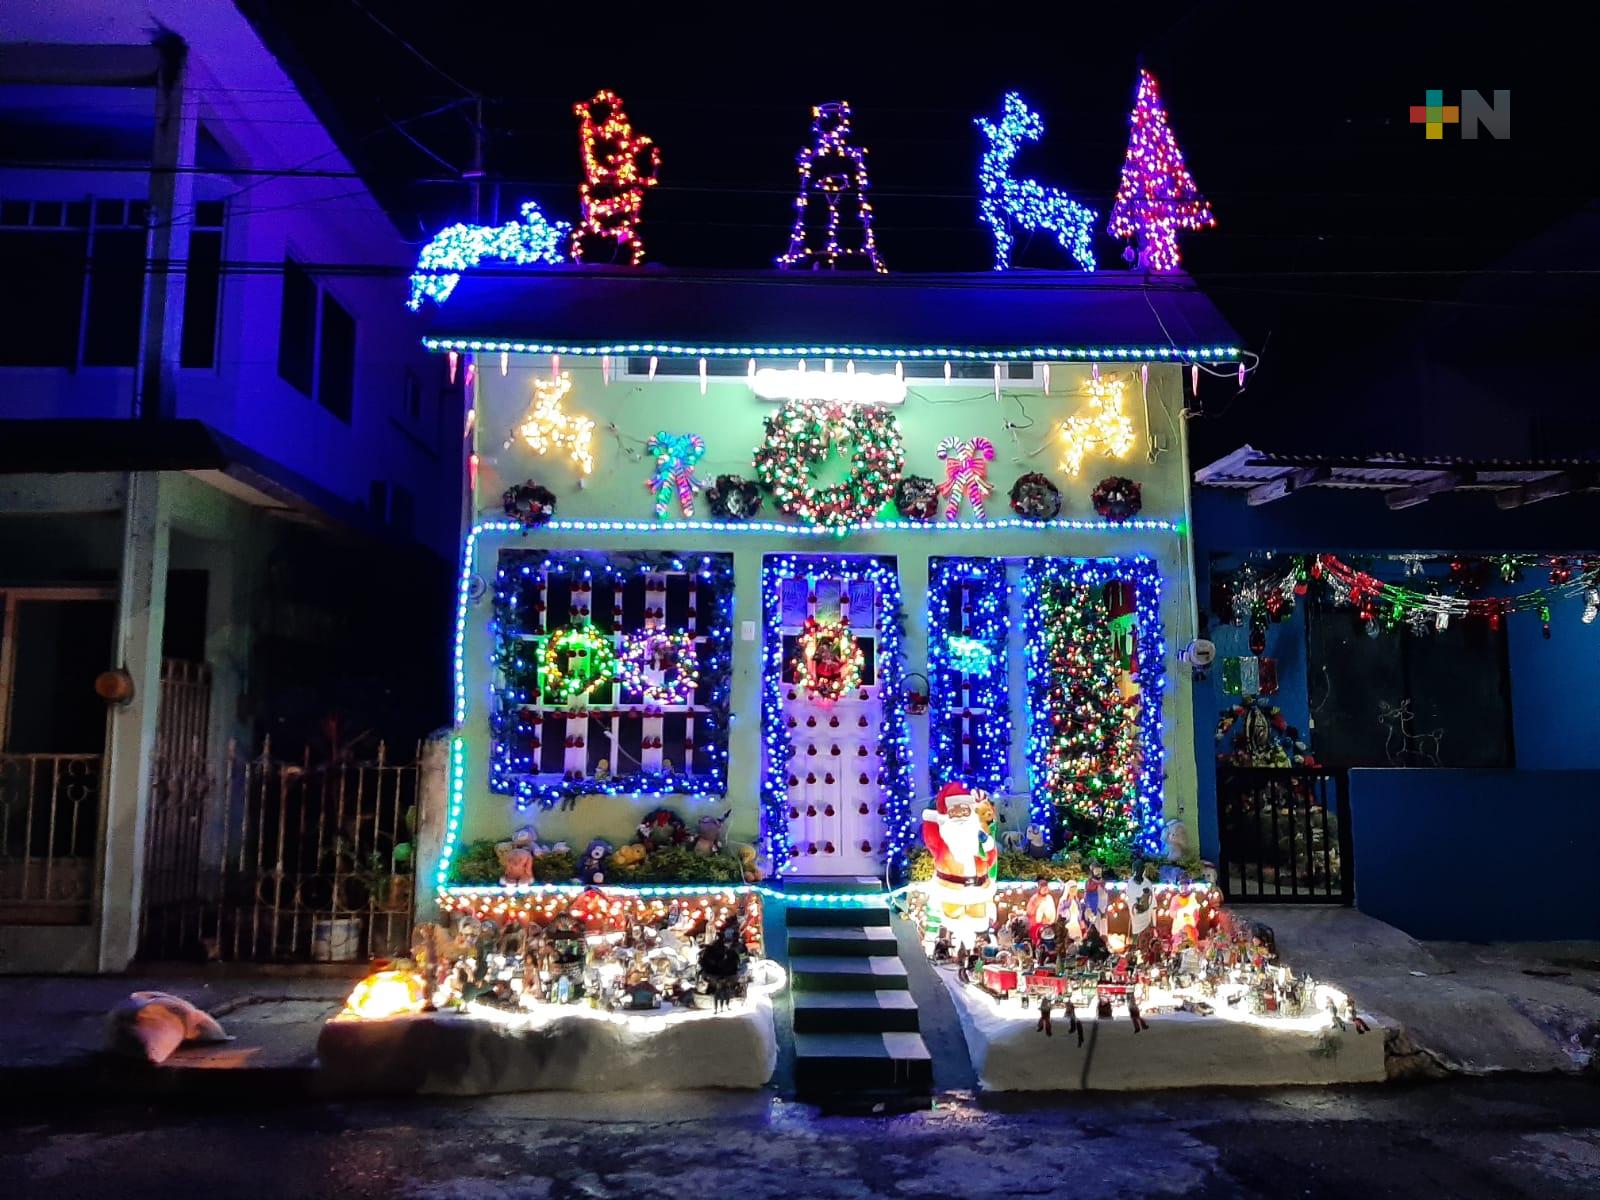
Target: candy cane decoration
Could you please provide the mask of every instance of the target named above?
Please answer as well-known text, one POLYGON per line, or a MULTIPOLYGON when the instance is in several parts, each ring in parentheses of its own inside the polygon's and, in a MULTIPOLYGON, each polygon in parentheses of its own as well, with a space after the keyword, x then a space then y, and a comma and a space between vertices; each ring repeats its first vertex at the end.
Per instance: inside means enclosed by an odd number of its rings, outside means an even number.
POLYGON ((695 514, 694 493, 707 486, 695 477, 695 467, 705 452, 705 443, 698 434, 669 434, 663 431, 652 436, 646 449, 655 459, 655 468, 652 478, 647 484, 654 492, 656 517, 666 519, 671 496, 676 492, 681 515, 691 519, 695 514))
POLYGON ((988 463, 995 458, 995 448, 987 438, 977 437, 967 441, 951 435, 939 443, 937 454, 946 464, 946 479, 938 487, 938 492, 946 497, 945 520, 952 520, 957 516, 964 495, 978 519, 986 518, 984 498, 995 490, 987 478, 988 463))

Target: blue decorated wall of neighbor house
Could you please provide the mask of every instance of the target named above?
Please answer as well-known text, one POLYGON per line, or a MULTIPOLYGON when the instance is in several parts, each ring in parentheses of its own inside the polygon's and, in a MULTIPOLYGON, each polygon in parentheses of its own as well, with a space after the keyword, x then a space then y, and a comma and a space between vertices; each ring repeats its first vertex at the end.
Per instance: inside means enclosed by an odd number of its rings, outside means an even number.
MULTIPOLYGON (((1420 937, 1479 939, 1593 936, 1576 872, 1563 872, 1560 864, 1582 861, 1597 834, 1593 798, 1600 787, 1600 622, 1582 622, 1582 596, 1554 603, 1548 640, 1535 613, 1512 615, 1505 619, 1512 765, 1494 769, 1450 769, 1449 731, 1442 742, 1444 768, 1359 768, 1349 771, 1356 905, 1420 937), (1462 895, 1461 874, 1499 866, 1531 870, 1545 881, 1508 906, 1485 889, 1482 899, 1462 895)), ((1425 552, 1480 554, 1577 552, 1589 544, 1600 506, 1587 494, 1550 501, 1535 510, 1501 510, 1485 495, 1442 496, 1415 508, 1390 512, 1378 492, 1309 490, 1269 505, 1248 507, 1241 494, 1196 487, 1193 498, 1199 595, 1206 609, 1213 565, 1233 565, 1245 551, 1334 552, 1349 557, 1425 552)), ((1317 753, 1317 682, 1309 673, 1305 603, 1286 621, 1268 625, 1265 655, 1276 660, 1280 691, 1270 699, 1317 753)), ((1239 698, 1223 694, 1220 668, 1192 684, 1201 846, 1207 858, 1219 854, 1215 716, 1239 698)), ((1247 653, 1248 628, 1211 621, 1218 659, 1247 653)), ((1484 595, 1529 591, 1540 581, 1490 584, 1484 595)))
MULTIPOLYGON (((761 787, 771 757, 762 741, 773 652, 765 633, 764 568, 780 555, 876 557, 893 571, 903 595, 902 690, 927 690, 929 561, 936 557, 990 557, 1019 563, 1031 557, 1150 558, 1164 584, 1158 607, 1165 646, 1147 676, 1163 680, 1164 816, 1183 814, 1193 839, 1196 809, 1190 695, 1178 682, 1176 651, 1192 638, 1194 605, 1185 522, 1187 464, 1181 417, 1183 365, 1157 360, 1149 365, 1147 406, 1139 365, 1109 350, 1101 372, 1125 380, 1134 443, 1119 460, 1091 451, 1077 480, 1059 471, 1058 424, 1084 407, 1097 356, 1044 367, 1025 358, 999 370, 983 359, 907 378, 905 401, 890 410, 904 435, 906 473, 943 479, 942 438, 988 438, 995 447, 985 521, 964 502, 957 521, 898 527, 892 504, 879 513, 890 525, 843 534, 821 533, 777 512, 767 494, 758 529, 689 523, 670 488, 665 518, 656 519, 649 439, 658 432, 701 435, 705 446, 694 472, 706 484, 727 473, 754 479, 752 459, 778 402, 754 394, 743 355, 735 372, 698 374, 698 356, 660 354, 651 379, 648 354, 505 351, 479 339, 479 348, 460 350, 459 370, 472 370, 474 477, 471 523, 483 530, 470 540, 457 654, 459 686, 452 835, 459 841, 504 837, 531 823, 540 842, 629 841, 644 814, 664 802, 689 818, 731 811, 730 838, 755 844, 764 838, 761 787), (544 792, 491 784, 493 698, 507 677, 495 660, 496 571, 520 551, 568 564, 572 554, 676 553, 687 559, 721 555, 706 569, 732 572, 727 795, 690 795, 658 781, 643 793, 616 786, 588 787, 569 805, 544 792), (539 455, 515 432, 530 410, 537 384, 560 374, 571 379, 560 410, 593 421, 593 474, 584 475, 564 445, 539 455), (1017 520, 1006 501, 1013 480, 1028 471, 1042 471, 1062 489, 1060 520, 1045 527, 1017 520), (1131 476, 1143 485, 1143 513, 1123 526, 1105 524, 1089 503, 1094 484, 1111 473, 1131 476), (503 493, 531 479, 555 493, 556 522, 525 531, 505 522, 503 493)), ((883 326, 914 334, 917 314, 943 299, 913 286, 878 284, 881 312, 860 327, 860 341, 884 345, 883 326)), ((1009 797, 1002 801, 1002 821, 1018 831, 1027 823, 1025 687, 1011 688, 1009 797)), ((930 796, 928 716, 913 710, 906 722, 908 807, 914 814, 930 796)), ((440 316, 446 338, 488 315, 473 302, 471 275, 440 316)), ((1014 680, 1023 669, 1022 619, 1012 566, 1005 671, 1014 680)), ((597 756, 572 745, 564 715, 557 713, 565 735, 554 780, 575 761, 592 784, 597 756)), ((609 326, 604 312, 589 312, 596 338, 629 335, 625 310, 609 326)), ((831 371, 894 374, 894 358, 885 362, 833 360, 831 371)), ((546 591, 540 600, 564 618, 580 605, 546 591)), ((649 281, 656 302, 671 306, 671 281, 649 281)), ((842 307, 857 305, 874 284, 838 293, 842 307)), ((758 364, 795 369, 798 360, 757 353, 758 364)), ((704 493, 695 495, 695 522, 711 516, 704 493)), ((515 310, 497 315, 502 332, 520 321, 515 310)), ((809 359, 808 372, 827 372, 826 354, 809 359)), ((816 476, 822 484, 839 479, 837 463, 816 476)), ((904 694, 878 698, 885 707, 904 705, 904 694)), ((553 779, 548 756, 539 767, 545 784, 553 779)), ((622 762, 638 752, 617 742, 622 762)), ((882 862, 875 845, 866 874, 882 862)), ((638 289, 637 273, 619 284, 638 289)), ((688 319, 708 319, 692 306, 688 319)))

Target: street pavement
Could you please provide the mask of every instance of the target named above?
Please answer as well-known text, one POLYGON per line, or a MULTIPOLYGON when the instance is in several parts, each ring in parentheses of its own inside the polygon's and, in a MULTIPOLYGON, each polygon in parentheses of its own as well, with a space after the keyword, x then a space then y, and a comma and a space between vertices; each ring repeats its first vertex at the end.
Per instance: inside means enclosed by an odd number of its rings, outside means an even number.
POLYGON ((270 1106, 86 1106, 9 1095, 0 1111, 0 1153, 6 1197, 169 1199, 180 1197, 396 1198, 400 1200, 683 1200, 851 1200, 874 1196, 921 1198, 1026 1196, 1143 1198, 1530 1197, 1552 1200, 1600 1195, 1600 1090, 1590 1078, 1545 1076, 1466 1079, 1325 1089, 1101 1095, 987 1102, 945 1092, 926 1110, 890 1117, 824 1117, 772 1094, 523 1095, 442 1102, 295 1103, 270 1106))

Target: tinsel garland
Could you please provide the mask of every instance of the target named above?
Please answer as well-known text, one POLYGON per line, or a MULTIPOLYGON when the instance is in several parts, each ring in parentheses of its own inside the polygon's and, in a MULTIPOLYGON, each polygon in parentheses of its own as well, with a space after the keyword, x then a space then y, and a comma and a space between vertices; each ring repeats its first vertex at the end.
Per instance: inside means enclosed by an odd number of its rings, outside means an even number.
POLYGON ((760 512, 763 502, 759 483, 736 475, 724 474, 716 477, 714 484, 705 493, 713 515, 718 518, 744 520, 755 516, 760 512))
POLYGON ((557 499, 554 493, 544 486, 529 481, 507 489, 503 495, 503 509, 506 516, 529 528, 542 526, 555 516, 557 499))
POLYGON ((901 517, 908 520, 931 521, 937 514, 940 494, 937 484, 927 476, 907 475, 896 485, 893 496, 894 503, 901 517))
POLYGON ((1101 481, 1091 494, 1091 501, 1097 514, 1108 520, 1118 522, 1130 519, 1138 514, 1142 507, 1142 489, 1139 483, 1125 477, 1111 476, 1101 481))
POLYGON ((1010 503, 1014 512, 1026 519, 1045 521, 1055 518, 1061 510, 1061 496, 1058 488, 1044 474, 1034 472, 1021 475, 1014 483, 1010 491, 1010 503))

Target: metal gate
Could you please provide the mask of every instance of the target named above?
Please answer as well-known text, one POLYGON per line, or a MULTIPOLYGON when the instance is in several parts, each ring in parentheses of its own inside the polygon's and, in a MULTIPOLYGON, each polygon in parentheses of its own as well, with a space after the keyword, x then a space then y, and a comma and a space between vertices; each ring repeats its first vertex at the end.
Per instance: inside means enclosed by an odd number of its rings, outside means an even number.
POLYGON ((1232 901, 1351 904, 1354 898, 1347 772, 1332 769, 1221 767, 1218 773, 1218 814, 1221 857, 1219 872, 1226 897, 1232 901))
POLYGON ((148 960, 198 957, 242 961, 349 961, 404 953, 409 945, 413 903, 413 846, 419 778, 418 761, 392 765, 382 744, 373 761, 285 762, 271 757, 270 739, 259 756, 246 758, 233 747, 204 773, 177 758, 166 763, 172 775, 152 789, 152 805, 160 801, 163 811, 152 813, 146 896, 141 957, 148 960))

